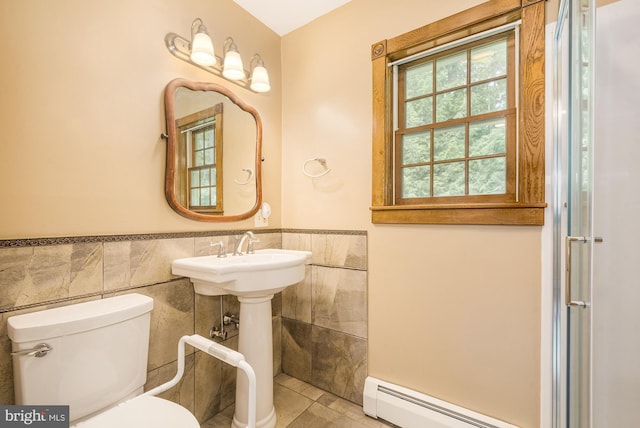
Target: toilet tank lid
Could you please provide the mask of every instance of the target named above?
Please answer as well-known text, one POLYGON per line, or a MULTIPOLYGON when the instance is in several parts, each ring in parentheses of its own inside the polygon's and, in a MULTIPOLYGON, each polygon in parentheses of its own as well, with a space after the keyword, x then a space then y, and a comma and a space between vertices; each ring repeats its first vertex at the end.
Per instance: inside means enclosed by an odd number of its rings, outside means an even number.
POLYGON ((15 343, 21 343, 53 338, 82 332, 113 324, 130 319, 151 311, 153 307, 153 298, 135 293, 76 304, 9 317, 7 321, 9 338, 15 343))

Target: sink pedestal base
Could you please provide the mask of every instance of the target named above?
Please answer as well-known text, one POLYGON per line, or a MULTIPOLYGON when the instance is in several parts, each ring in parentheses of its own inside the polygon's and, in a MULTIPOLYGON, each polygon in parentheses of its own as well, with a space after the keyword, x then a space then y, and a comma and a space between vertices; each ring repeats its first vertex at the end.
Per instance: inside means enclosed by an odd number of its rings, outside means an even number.
MULTIPOLYGON (((273 401, 273 351, 271 302, 273 294, 262 297, 238 297, 240 304, 239 352, 245 356, 245 360, 251 365, 255 372, 257 383, 256 428, 274 428, 276 424, 276 416, 273 401)), ((246 428, 248 420, 248 381, 243 372, 238 371, 236 386, 235 414, 233 419, 232 428, 246 428)))

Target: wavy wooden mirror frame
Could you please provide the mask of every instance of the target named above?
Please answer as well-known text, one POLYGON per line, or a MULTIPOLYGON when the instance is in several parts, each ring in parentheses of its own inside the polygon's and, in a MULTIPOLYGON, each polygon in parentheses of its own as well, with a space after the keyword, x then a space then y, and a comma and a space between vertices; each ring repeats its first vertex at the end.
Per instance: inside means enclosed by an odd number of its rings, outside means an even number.
POLYGON ((255 216, 262 203, 262 194, 261 171, 262 126, 261 119, 256 109, 248 105, 231 91, 223 86, 214 83, 204 82, 194 82, 179 78, 173 80, 166 86, 164 96, 167 133, 167 149, 165 179, 165 196, 172 209, 184 217, 194 220, 209 222, 230 222, 243 220, 255 216), (219 93, 225 96, 241 109, 253 116, 256 124, 256 136, 254 169, 256 198, 254 206, 246 212, 238 214, 226 215, 205 214, 188 209, 178 199, 175 189, 177 154, 177 134, 175 104, 175 96, 176 90, 181 87, 196 91, 210 91, 219 93))

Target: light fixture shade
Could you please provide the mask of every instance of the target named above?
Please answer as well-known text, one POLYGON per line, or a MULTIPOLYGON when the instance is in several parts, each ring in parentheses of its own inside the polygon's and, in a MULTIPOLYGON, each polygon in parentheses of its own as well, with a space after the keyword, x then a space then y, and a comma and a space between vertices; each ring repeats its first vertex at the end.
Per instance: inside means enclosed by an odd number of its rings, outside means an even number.
POLYGON ((224 59, 223 76, 228 79, 233 80, 239 80, 245 78, 245 73, 243 67, 242 60, 239 53, 233 50, 229 50, 226 54, 224 59))
MULTIPOLYGON (((205 66, 213 66, 216 62, 212 42, 206 31, 199 31, 193 36, 190 59, 197 64, 205 66)), ((199 28, 203 29, 203 25, 199 28)))
POLYGON ((259 92, 266 92, 270 91, 271 87, 270 86, 268 73, 265 67, 261 65, 258 65, 254 67, 252 74, 250 87, 252 91, 259 92))

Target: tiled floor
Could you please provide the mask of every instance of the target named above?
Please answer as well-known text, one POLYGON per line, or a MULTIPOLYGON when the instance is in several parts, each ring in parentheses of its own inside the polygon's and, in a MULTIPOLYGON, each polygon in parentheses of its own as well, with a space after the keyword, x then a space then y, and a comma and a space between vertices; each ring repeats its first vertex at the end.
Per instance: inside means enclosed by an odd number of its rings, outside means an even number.
MULTIPOLYGON (((276 409, 277 419, 276 428, 384 428, 393 427, 394 425, 368 417, 363 412, 362 407, 285 374, 281 374, 275 377, 274 388, 274 404, 276 409)), ((230 428, 235 406, 231 406, 202 424, 202 428, 230 428)))

